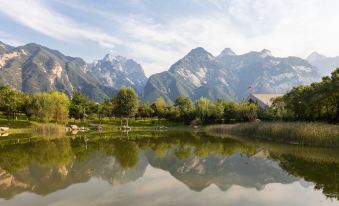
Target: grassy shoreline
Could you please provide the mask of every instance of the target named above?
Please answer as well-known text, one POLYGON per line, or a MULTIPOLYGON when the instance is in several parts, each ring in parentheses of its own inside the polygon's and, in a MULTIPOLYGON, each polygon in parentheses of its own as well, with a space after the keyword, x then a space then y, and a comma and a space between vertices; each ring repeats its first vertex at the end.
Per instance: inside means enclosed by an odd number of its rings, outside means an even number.
MULTIPOLYGON (((38 133, 43 135, 47 134, 64 132, 70 125, 76 125, 79 127, 91 128, 92 127, 102 127, 102 132, 116 132, 120 131, 121 124, 120 119, 115 118, 107 120, 100 122, 96 120, 75 121, 71 118, 67 125, 58 124, 54 123, 45 123, 26 120, 9 120, 0 118, 0 127, 9 127, 9 130, 3 133, 15 134, 22 133, 38 133)), ((168 120, 146 119, 130 119, 129 124, 133 131, 145 131, 172 130, 176 130, 178 129, 187 131, 193 129, 188 126, 181 123, 166 121, 168 120)))
POLYGON ((210 135, 217 136, 233 135, 238 136, 249 138, 255 138, 259 139, 292 144, 318 146, 335 147, 339 147, 339 125, 334 125, 323 123, 294 122, 254 122, 252 123, 244 123, 228 125, 213 125, 205 127, 205 132, 210 135))

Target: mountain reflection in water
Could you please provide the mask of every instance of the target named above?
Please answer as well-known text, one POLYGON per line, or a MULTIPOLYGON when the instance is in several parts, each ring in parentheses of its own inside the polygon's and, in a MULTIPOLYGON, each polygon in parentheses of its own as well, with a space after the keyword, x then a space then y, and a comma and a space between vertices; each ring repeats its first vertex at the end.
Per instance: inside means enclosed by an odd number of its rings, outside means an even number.
MULTIPOLYGON (((131 205, 129 199, 119 200, 119 198, 142 194, 149 190, 158 193, 166 187, 164 194, 155 200, 150 197, 140 196, 134 197, 137 205, 143 203, 156 205, 177 204, 192 205, 201 204, 208 199, 217 205, 225 197, 227 201, 232 199, 218 194, 243 189, 234 193, 239 196, 247 187, 252 194, 256 191, 258 197, 263 194, 266 187, 275 187, 288 193, 297 188, 309 195, 313 193, 320 197, 316 200, 328 204, 338 204, 339 182, 339 155, 338 149, 333 149, 272 144, 261 142, 244 142, 240 140, 207 137, 203 134, 184 132, 150 132, 146 133, 136 133, 126 138, 116 134, 92 135, 60 138, 52 140, 37 140, 21 144, 14 144, 7 142, 0 142, 0 205, 18 205, 26 198, 20 194, 35 194, 36 201, 33 205, 54 202, 52 195, 59 195, 61 199, 67 200, 69 194, 73 194, 72 198, 79 196, 95 199, 100 199, 100 194, 92 197, 97 191, 108 192, 115 192, 110 200, 118 201, 119 205, 131 205), (184 194, 188 197, 182 202, 177 198, 184 194), (45 196, 50 196, 50 200, 40 200, 45 196), (188 198, 195 195, 199 195, 198 199, 188 198), (80 193, 87 188, 87 193, 80 193), (201 198, 200 202, 194 202, 201 198)), ((275 197, 258 199, 247 197, 250 205, 258 205, 275 197)), ((65 204, 80 205, 81 200, 74 200, 65 204)), ((114 202, 107 201, 92 205, 109 205, 114 202)), ((233 196, 234 205, 247 205, 242 201, 237 203, 233 196)), ((286 204, 288 200, 282 200, 278 205, 286 204)), ((29 201, 24 205, 30 205, 29 201)))

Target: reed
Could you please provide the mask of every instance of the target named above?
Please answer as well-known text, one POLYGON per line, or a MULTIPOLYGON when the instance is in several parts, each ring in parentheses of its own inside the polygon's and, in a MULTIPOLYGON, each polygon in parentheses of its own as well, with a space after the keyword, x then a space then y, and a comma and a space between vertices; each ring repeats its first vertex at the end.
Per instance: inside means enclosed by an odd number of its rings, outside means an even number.
POLYGON ((256 138, 263 139, 280 142, 284 142, 294 144, 308 145, 321 146, 328 146, 339 147, 339 125, 334 125, 323 123, 295 122, 255 122, 253 123, 244 123, 229 125, 214 125, 206 127, 205 131, 209 134, 218 136, 227 134, 232 135, 238 135, 251 138, 256 138))
POLYGON ((49 137, 52 136, 64 136, 66 133, 66 127, 63 125, 56 124, 50 123, 44 123, 33 127, 33 133, 36 135, 49 137))

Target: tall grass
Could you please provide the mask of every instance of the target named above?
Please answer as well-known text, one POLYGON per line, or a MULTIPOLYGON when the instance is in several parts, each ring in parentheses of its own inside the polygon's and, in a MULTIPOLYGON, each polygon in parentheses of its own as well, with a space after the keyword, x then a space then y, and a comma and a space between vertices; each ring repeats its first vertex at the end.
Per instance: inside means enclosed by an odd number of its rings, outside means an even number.
POLYGON ((223 135, 227 134, 234 135, 238 135, 252 138, 256 138, 269 140, 273 141, 290 143, 295 144, 309 145, 322 146, 339 146, 339 125, 332 125, 324 123, 317 123, 295 122, 256 122, 252 123, 243 123, 231 125, 216 125, 210 126, 206 128, 206 132, 211 135, 223 135))
POLYGON ((50 123, 44 123, 33 127, 33 133, 36 135, 47 137, 60 137, 65 135, 66 133, 66 127, 63 125, 56 124, 50 123))

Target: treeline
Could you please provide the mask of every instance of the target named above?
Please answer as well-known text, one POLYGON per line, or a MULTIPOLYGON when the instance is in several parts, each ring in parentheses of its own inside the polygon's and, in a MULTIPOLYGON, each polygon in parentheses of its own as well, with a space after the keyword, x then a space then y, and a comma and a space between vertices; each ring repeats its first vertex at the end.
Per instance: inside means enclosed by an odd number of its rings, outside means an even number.
POLYGON ((163 98, 159 98, 152 104, 140 103, 136 92, 131 88, 122 87, 115 96, 100 103, 91 101, 85 96, 80 93, 74 92, 72 99, 60 92, 39 93, 33 94, 27 94, 11 89, 6 86, 0 87, 0 110, 9 118, 16 118, 18 114, 25 114, 28 119, 44 122, 66 123, 71 118, 81 120, 85 118, 90 119, 95 119, 101 121, 105 118, 112 118, 114 117, 127 119, 130 118, 150 118, 165 119, 177 122, 197 124, 226 123, 253 121, 257 119, 266 120, 311 121, 320 121, 339 122, 339 69, 336 69, 329 78, 325 76, 321 82, 314 83, 308 86, 301 86, 294 88, 285 95, 274 100, 272 106, 262 110, 254 103, 247 102, 237 103, 232 101, 221 99, 214 101, 201 97, 194 104, 191 99, 186 97, 178 97, 173 104, 166 104, 163 98))
POLYGON ((302 85, 294 88, 289 92, 283 96, 275 99, 271 107, 267 109, 266 114, 266 118, 271 119, 291 120, 304 121, 316 121, 339 122, 339 67, 329 76, 323 77, 322 82, 316 82, 306 86, 302 85))
POLYGON ((81 120, 85 118, 90 119, 95 119, 101 121, 105 118, 112 118, 114 117, 127 119, 130 118, 150 118, 165 119, 176 122, 202 124, 203 123, 216 123, 242 121, 254 121, 258 116, 258 108, 256 104, 245 102, 241 104, 226 100, 218 100, 213 102, 205 98, 201 98, 194 104, 190 98, 184 97, 178 97, 173 104, 166 104, 163 98, 159 98, 152 104, 143 103, 139 104, 138 96, 132 88, 123 87, 118 91, 117 95, 110 99, 107 99, 100 103, 91 101, 85 96, 78 92, 74 93, 71 99, 62 92, 55 92, 28 94, 15 90, 3 85, 0 89, 0 111, 9 119, 16 119, 19 114, 23 114, 30 120, 34 120, 42 122, 47 122, 66 123, 71 118, 81 120))
POLYGON ((62 123, 67 122, 68 118, 68 113, 70 102, 68 97, 64 93, 58 92, 41 93, 31 94, 26 94, 19 91, 14 90, 6 86, 0 86, 0 111, 9 119, 11 118, 16 119, 19 114, 25 114, 28 119, 32 119, 43 122, 49 122, 53 121, 57 123, 62 123))
POLYGON ((128 88, 122 87, 117 94, 111 99, 107 99, 100 103, 94 104, 84 96, 76 92, 71 101, 70 108, 70 117, 83 119, 85 117, 96 118, 101 121, 102 119, 115 117, 122 118, 137 118, 145 119, 150 118, 165 119, 176 122, 200 124, 203 123, 216 123, 240 121, 254 121, 258 116, 258 108, 256 104, 245 102, 241 104, 226 100, 218 100, 213 102, 205 98, 201 98, 194 104, 190 98, 184 97, 178 97, 173 104, 166 104, 163 98, 158 98, 153 104, 143 103, 139 104, 138 96, 132 88, 128 88))

